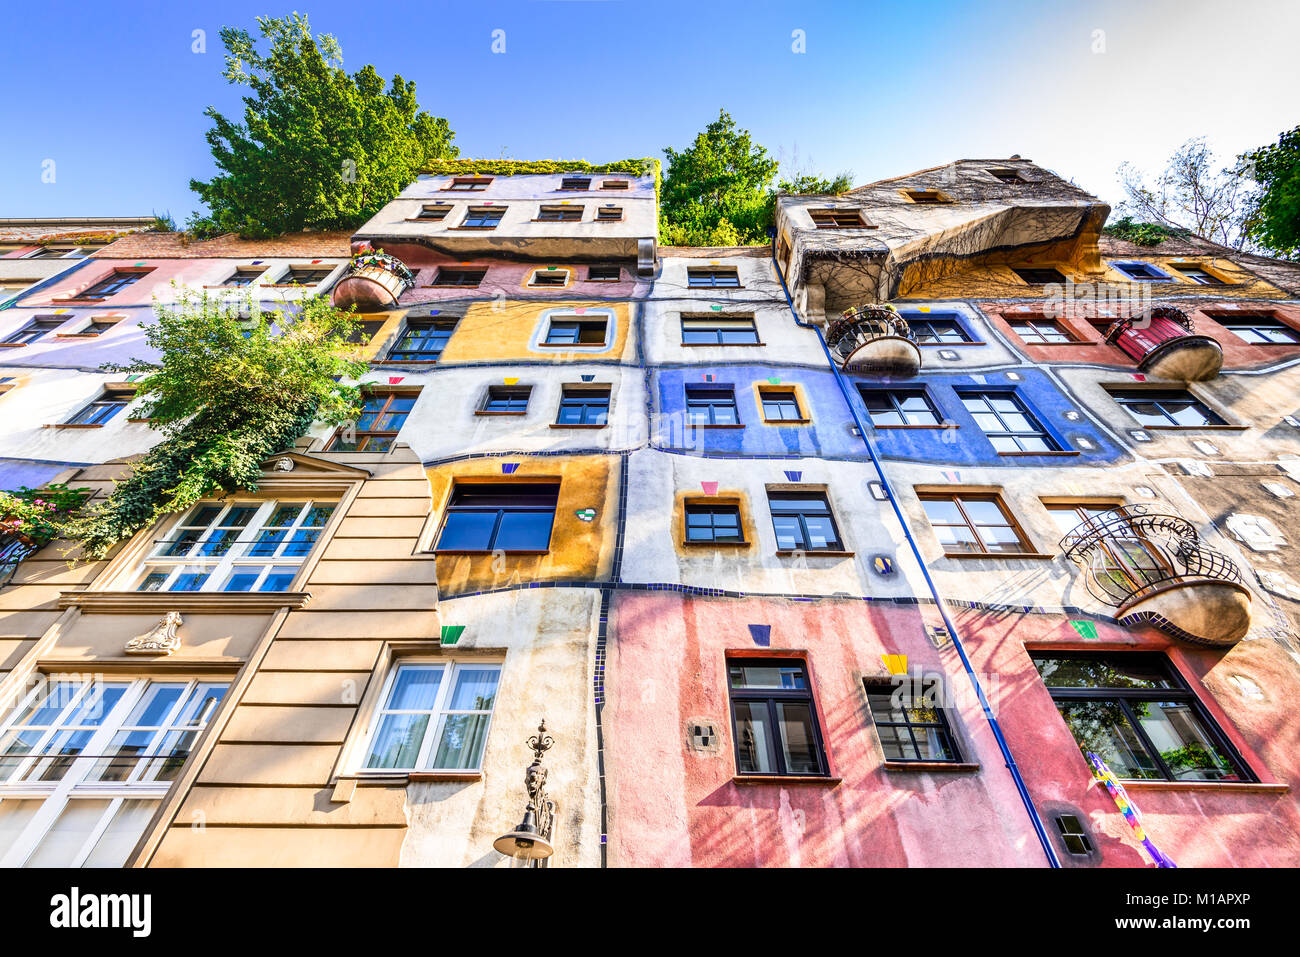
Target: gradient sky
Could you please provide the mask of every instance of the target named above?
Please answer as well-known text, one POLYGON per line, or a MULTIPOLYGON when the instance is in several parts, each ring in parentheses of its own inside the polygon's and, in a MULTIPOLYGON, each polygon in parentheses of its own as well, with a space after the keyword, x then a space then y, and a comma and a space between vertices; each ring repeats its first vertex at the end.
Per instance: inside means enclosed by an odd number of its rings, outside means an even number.
MULTIPOLYGON (((960 158, 1024 155, 1114 203, 1120 198, 1115 169, 1125 158, 1154 171, 1185 138, 1204 134, 1223 161, 1300 123, 1300 2, 1293 0, 1066 2, 909 2, 537 0, 448 3, 323 1, 301 4, 315 31, 336 35, 350 71, 372 62, 383 75, 415 80, 423 107, 450 120, 463 156, 616 160, 686 145, 724 107, 777 157, 807 172, 851 171, 859 184, 960 158), (506 53, 491 53, 492 30, 506 31, 506 53), (806 53, 791 52, 796 28, 806 35, 806 53), (1093 52, 1096 30, 1104 31, 1105 52, 1093 52)), ((0 107, 0 216, 143 215, 170 212, 180 224, 197 205, 187 181, 212 174, 203 109, 213 104, 230 116, 238 114, 240 90, 224 82, 220 26, 253 27, 256 14, 286 14, 293 6, 236 2, 197 4, 46 1, 6 17, 0 107), (207 53, 191 52, 195 29, 206 30, 207 53), (55 160, 56 182, 41 182, 42 162, 55 160)))

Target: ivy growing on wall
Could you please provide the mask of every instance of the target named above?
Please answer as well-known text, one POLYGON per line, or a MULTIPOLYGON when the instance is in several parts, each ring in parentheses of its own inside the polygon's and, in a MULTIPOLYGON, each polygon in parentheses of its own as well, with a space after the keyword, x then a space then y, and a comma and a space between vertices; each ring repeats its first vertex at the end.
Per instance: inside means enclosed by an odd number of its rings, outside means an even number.
POLYGON ((621 174, 633 176, 653 176, 657 196, 661 185, 661 165, 658 159, 648 158, 629 159, 603 164, 593 164, 583 160, 544 160, 530 161, 474 159, 444 159, 427 162, 421 171, 428 175, 475 176, 537 175, 568 173, 621 174))
POLYGON ((237 303, 185 292, 175 304, 154 303, 155 321, 144 326, 146 341, 160 354, 157 361, 136 360, 105 369, 143 376, 136 393, 144 400, 138 414, 165 434, 103 503, 71 519, 62 535, 80 542, 88 558, 102 558, 115 544, 206 497, 257 489, 265 459, 289 448, 317 422, 335 425, 354 419, 360 410, 360 390, 340 380, 359 379, 367 367, 358 359, 359 347, 347 341, 358 330, 354 315, 337 310, 323 297, 309 297, 297 305, 263 313, 251 298, 237 303))

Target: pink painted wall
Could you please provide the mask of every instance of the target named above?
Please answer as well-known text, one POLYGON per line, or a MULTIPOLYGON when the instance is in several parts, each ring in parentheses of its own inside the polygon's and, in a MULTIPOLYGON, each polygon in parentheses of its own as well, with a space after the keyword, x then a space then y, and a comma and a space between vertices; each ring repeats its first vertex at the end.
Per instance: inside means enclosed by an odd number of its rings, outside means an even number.
POLYGON ((952 646, 937 652, 926 639, 921 612, 914 608, 849 601, 794 602, 765 599, 702 599, 666 592, 623 592, 615 595, 606 677, 605 733, 611 866, 1043 866, 1046 862, 989 729, 974 701, 952 646), (751 622, 771 625, 771 655, 799 651, 807 660, 834 784, 736 784, 726 668, 728 652, 759 653, 746 626, 751 622), (978 771, 887 771, 867 705, 863 676, 885 676, 881 654, 908 654, 910 665, 945 673, 960 706, 949 716, 966 760, 980 764, 978 771), (722 735, 720 751, 710 755, 688 749, 688 723, 707 718, 722 735))

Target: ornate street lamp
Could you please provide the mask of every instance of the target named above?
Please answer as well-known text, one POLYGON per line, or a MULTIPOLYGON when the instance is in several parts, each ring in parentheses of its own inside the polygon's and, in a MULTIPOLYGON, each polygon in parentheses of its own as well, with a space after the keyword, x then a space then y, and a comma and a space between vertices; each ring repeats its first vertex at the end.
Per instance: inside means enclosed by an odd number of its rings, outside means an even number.
POLYGON ((550 857, 555 852, 550 840, 552 832, 554 805, 547 797, 545 787, 548 771, 542 764, 542 755, 553 746, 553 738, 547 734, 544 720, 538 725, 538 734, 529 738, 527 742, 535 756, 525 773, 525 785, 528 796, 528 801, 523 819, 515 829, 495 840, 493 846, 501 854, 529 861, 539 861, 550 857))

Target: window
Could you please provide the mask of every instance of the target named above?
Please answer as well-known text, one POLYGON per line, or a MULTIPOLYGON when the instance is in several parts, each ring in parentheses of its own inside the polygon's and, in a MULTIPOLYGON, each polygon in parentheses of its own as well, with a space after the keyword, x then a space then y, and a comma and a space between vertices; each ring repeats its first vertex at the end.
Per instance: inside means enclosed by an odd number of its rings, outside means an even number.
POLYGON ((629 188, 630 184, 628 180, 618 179, 613 180, 603 180, 601 186, 601 190, 625 190, 629 188))
POLYGON ((610 403, 610 387, 592 387, 564 386, 556 424, 574 426, 606 426, 610 403))
POLYGON ((721 316, 717 317, 693 316, 683 314, 681 318, 682 338, 682 345, 761 345, 753 316, 721 316))
POLYGON ((582 220, 583 206, 541 206, 536 221, 549 222, 578 222, 582 220))
POLYGON ((1111 265, 1131 279, 1138 281, 1169 281, 1171 277, 1158 268, 1143 262, 1115 262, 1111 265))
POLYGON ((996 494, 932 493, 919 495, 930 522, 946 554, 967 554, 1032 553, 1033 549, 996 494))
POLYGON ((827 765, 815 712, 806 665, 794 659, 745 659, 728 660, 728 676, 738 774, 820 776, 827 774, 827 765))
POLYGON ((1066 283, 1066 277, 1060 272, 1053 268, 1043 267, 1039 268, 1013 268, 1012 270, 1024 283, 1032 285, 1061 284, 1066 283))
POLYGON ((1172 263, 1173 267, 1185 277, 1198 284, 1207 285, 1226 285, 1225 281, 1198 264, 1192 263, 1172 263))
POLYGON ((487 269, 467 269, 447 268, 443 267, 438 270, 432 283, 436 287, 476 287, 484 280, 487 269))
POLYGON ((860 212, 856 209, 810 208, 808 212, 815 226, 820 229, 853 228, 865 228, 869 225, 863 219, 860 212))
POLYGON ((1020 174, 1017 170, 1008 168, 994 168, 986 170, 989 174, 1002 183, 1010 185, 1022 185, 1027 182, 1020 174))
POLYGON ((783 551, 843 551, 842 547, 829 503, 824 493, 812 491, 768 491, 768 498, 778 550, 783 551))
POLYGON ((1227 424, 1224 419, 1211 410, 1188 392, 1177 390, 1107 390, 1115 401, 1143 426, 1155 428, 1190 428, 1227 424))
POLYGON ((81 292, 68 298, 75 300, 99 300, 108 298, 118 293, 137 282, 151 270, 139 271, 124 271, 118 270, 81 292))
POLYGON ((596 222, 611 222, 622 221, 623 217, 623 210, 621 207, 607 206, 597 208, 596 222))
POLYGON ((70 675, 53 675, 35 686, 0 725, 0 867, 121 867, 187 760, 195 742, 220 704, 227 687, 226 682, 116 678, 92 680, 70 675))
POLYGON ((494 229, 498 225, 506 211, 506 207, 492 206, 494 207, 472 207, 468 209, 465 218, 461 224, 461 228, 484 229, 494 229))
POLYGON ((318 267, 290 267, 284 277, 280 280, 280 284, 293 284, 314 286, 322 282, 334 272, 334 266, 318 267))
POLYGON ((569 270, 552 267, 547 268, 535 270, 531 275, 528 283, 529 287, 556 288, 563 288, 568 284, 569 270))
POLYGON ((774 388, 760 385, 759 394, 764 420, 771 422, 801 422, 806 420, 798 400, 796 392, 793 388, 774 388))
POLYGON ((714 502, 687 501, 684 505, 685 529, 685 543, 690 544, 745 544, 742 529, 738 504, 721 504, 714 502))
POLYGON ((617 265, 593 265, 588 268, 587 281, 608 282, 615 282, 621 280, 621 268, 617 265))
POLYGON ((381 392, 372 392, 364 395, 361 414, 353 427, 342 427, 326 451, 335 452, 377 452, 389 450, 393 445, 409 413, 415 404, 418 394, 381 392))
POLYGON ((688 268, 688 288, 740 288, 740 282, 736 268, 688 268))
POLYGON ((228 287, 246 287, 251 285, 265 272, 267 267, 238 267, 221 285, 228 287))
POLYGON ((451 211, 453 207, 449 204, 426 204, 421 206, 421 209, 415 218, 420 220, 431 221, 443 221, 451 211))
POLYGON ((110 420, 126 407, 130 399, 129 395, 120 393, 104 392, 101 396, 88 404, 75 413, 65 424, 72 425, 101 425, 110 420))
POLYGON ((1061 450, 1059 445, 1046 431, 1018 397, 1013 392, 971 392, 958 390, 958 395, 967 410, 998 452, 1003 454, 1052 452, 1061 450))
POLYGON ((438 320, 408 320, 405 328, 387 357, 392 360, 405 361, 435 361, 440 357, 456 326, 456 321, 438 320))
POLYGON ((733 386, 686 386, 685 391, 686 411, 688 424, 694 427, 723 426, 734 426, 740 424, 733 386))
POLYGON ((1061 839, 1067 850, 1071 855, 1080 856, 1090 856, 1093 851, 1093 846, 1087 832, 1077 815, 1061 814, 1054 818, 1061 839))
POLYGON ((36 279, 10 278, 0 278, 0 301, 1 301, 17 293, 20 293, 41 280, 36 279))
POLYGON ((531 386, 489 386, 479 410, 480 413, 497 414, 522 415, 526 413, 531 393, 531 386))
POLYGON ((337 505, 330 501, 237 501, 232 503, 208 502, 194 506, 144 560, 136 590, 144 592, 202 591, 251 592, 285 591, 290 587, 303 561, 309 555, 337 505))
POLYGON ((1011 330, 1027 344, 1050 344, 1077 342, 1061 323, 1050 319, 1030 317, 1007 319, 1011 330))
POLYGON ((942 700, 942 687, 938 678, 914 678, 906 675, 900 684, 867 683, 866 688, 869 705, 886 761, 909 762, 957 762, 961 759, 943 709, 932 701, 937 698, 942 700))
POLYGON ((453 491, 435 549, 446 552, 529 551, 543 552, 548 550, 559 488, 558 484, 517 484, 457 484, 453 491))
POLYGON ((874 427, 938 426, 942 424, 939 414, 923 389, 878 390, 858 387, 874 427))
POLYGON ((384 320, 366 320, 358 323, 356 329, 348 336, 347 341, 354 344, 363 345, 370 343, 385 323, 384 320))
POLYGON ((566 177, 562 179, 560 190, 568 190, 581 191, 588 190, 591 182, 590 178, 576 177, 566 177))
POLYGON ((1211 316, 1214 320, 1240 338, 1252 344, 1291 344, 1300 343, 1300 333, 1288 325, 1270 316, 1253 314, 1236 314, 1231 316, 1221 315, 1211 316))
POLYGON ((1189 781, 1250 781, 1255 779, 1183 679, 1164 656, 1139 654, 1089 655, 1070 653, 1058 656, 1046 654, 1034 655, 1034 664, 1081 750, 1097 754, 1119 778, 1189 781))
POLYGON ((960 324, 951 314, 906 312, 901 314, 920 344, 964 343, 973 341, 960 324))
MULTIPOLYGON (((1119 527, 1112 525, 1098 543, 1097 559, 1101 564, 1092 566, 1090 574, 1104 585, 1112 582, 1127 594, 1134 594, 1147 588, 1147 583, 1166 579, 1174 574, 1162 553, 1135 529, 1119 527)), ((1044 502, 1045 509, 1055 522, 1062 536, 1069 534, 1085 522, 1091 522, 1107 512, 1122 505, 1119 501, 1101 502, 1044 502)))
POLYGON ((30 321, 3 340, 7 344, 28 344, 35 341, 50 332, 60 327, 66 319, 62 318, 46 319, 38 318, 30 321))
POLYGON ((606 341, 607 320, 603 318, 591 320, 566 317, 551 319, 545 341, 546 345, 604 345, 606 341))
POLYGON ((112 329, 120 320, 118 319, 100 319, 92 318, 85 327, 78 331, 80 335, 93 336, 98 336, 112 329))
POLYGON ((444 189, 450 191, 484 191, 492 181, 492 177, 455 177, 444 189))
POLYGON ((953 201, 945 194, 937 190, 908 190, 904 193, 910 201, 915 204, 933 205, 938 204, 948 204, 953 201))
POLYGON ((85 254, 76 247, 72 246, 44 246, 22 258, 29 259, 50 259, 73 258, 85 258, 85 254))
POLYGON ((500 677, 500 665, 475 662, 439 661, 435 663, 403 663, 394 668, 387 681, 366 752, 365 770, 406 771, 436 770, 471 771, 480 769, 500 677))

